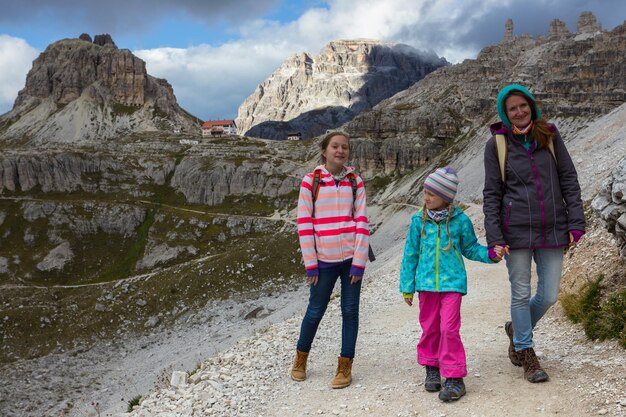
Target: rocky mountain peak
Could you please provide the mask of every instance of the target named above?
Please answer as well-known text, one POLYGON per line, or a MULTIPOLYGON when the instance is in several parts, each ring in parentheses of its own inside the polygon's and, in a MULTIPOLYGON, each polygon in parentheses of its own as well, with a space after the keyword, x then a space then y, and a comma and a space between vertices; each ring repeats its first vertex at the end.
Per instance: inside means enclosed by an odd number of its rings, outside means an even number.
POLYGON ((118 49, 109 34, 95 35, 93 42, 88 34, 82 34, 80 38, 60 40, 49 45, 34 62, 27 76, 25 87, 19 92, 12 111, 0 117, 0 137, 34 139, 38 141, 69 141, 115 137, 123 133, 146 130, 167 130, 175 127, 182 130, 191 130, 197 123, 195 118, 179 107, 170 84, 165 80, 155 78, 147 74, 145 62, 131 53, 128 49, 118 49))
POLYGON ((315 136, 330 128, 335 128, 350 120, 358 113, 373 106, 382 100, 408 87, 435 69, 447 64, 446 60, 431 53, 421 52, 407 45, 389 43, 367 39, 348 39, 329 42, 315 58, 307 53, 299 53, 290 57, 246 99, 239 109, 237 125, 241 134, 272 139, 284 139, 289 131, 298 131, 306 138, 315 136))
POLYGON ((564 22, 558 19, 551 20, 548 37, 548 40, 553 41, 565 39, 571 34, 564 22))
POLYGON ((64 39, 49 45, 43 53, 34 61, 32 69, 28 73, 25 86, 18 94, 15 106, 19 106, 33 98, 45 99, 51 97, 56 105, 65 105, 79 98, 85 90, 94 89, 106 97, 101 97, 103 101, 110 101, 131 106, 142 106, 145 102, 145 88, 148 83, 145 62, 126 49, 121 50, 117 48, 109 35, 97 35, 93 43, 79 39, 64 39))
POLYGON ((601 25, 597 22, 596 18, 591 11, 586 11, 581 13, 578 21, 577 28, 579 33, 594 33, 602 31, 601 25))
POLYGON ((93 42, 94 44, 102 46, 108 45, 112 45, 113 47, 117 47, 116 46, 111 37, 109 34, 103 34, 99 35, 96 35, 93 42))

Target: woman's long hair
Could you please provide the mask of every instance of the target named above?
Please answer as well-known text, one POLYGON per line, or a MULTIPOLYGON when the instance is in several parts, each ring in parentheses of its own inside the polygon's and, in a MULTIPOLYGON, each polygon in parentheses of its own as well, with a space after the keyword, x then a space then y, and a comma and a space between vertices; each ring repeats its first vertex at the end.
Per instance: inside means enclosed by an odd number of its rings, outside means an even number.
POLYGON ((531 116, 533 124, 531 131, 532 137, 537 140, 538 146, 541 149, 546 149, 549 142, 554 138, 554 133, 547 121, 543 117, 536 119, 537 112, 537 108, 541 109, 541 104, 538 99, 537 101, 530 99, 527 95, 520 91, 516 90, 513 90, 505 96, 504 103, 511 96, 519 96, 526 100, 531 110, 531 116))

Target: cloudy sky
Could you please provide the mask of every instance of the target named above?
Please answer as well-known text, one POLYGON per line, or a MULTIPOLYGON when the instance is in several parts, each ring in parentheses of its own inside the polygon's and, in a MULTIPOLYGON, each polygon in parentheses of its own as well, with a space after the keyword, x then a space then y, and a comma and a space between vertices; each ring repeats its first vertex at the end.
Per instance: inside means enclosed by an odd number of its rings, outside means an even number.
POLYGON ((622 0, 337 0, 322 1, 312 0, 160 0, 151 2, 136 0, 109 0, 105 2, 78 0, 0 0, 0 114, 10 110, 34 59, 51 43, 61 39, 78 37, 82 33, 95 34, 110 33, 119 48, 127 48, 147 62, 147 73, 170 81, 181 106, 202 119, 236 118, 239 104, 290 55, 301 52, 317 55, 325 44, 335 39, 370 38, 404 43, 423 50, 431 50, 454 64, 475 56, 482 47, 499 42, 502 38, 506 19, 513 18, 515 36, 526 33, 536 36, 547 34, 550 21, 557 18, 565 22, 570 31, 576 31, 578 18, 583 11, 592 11, 605 30, 611 30, 626 20, 626 2, 622 0))

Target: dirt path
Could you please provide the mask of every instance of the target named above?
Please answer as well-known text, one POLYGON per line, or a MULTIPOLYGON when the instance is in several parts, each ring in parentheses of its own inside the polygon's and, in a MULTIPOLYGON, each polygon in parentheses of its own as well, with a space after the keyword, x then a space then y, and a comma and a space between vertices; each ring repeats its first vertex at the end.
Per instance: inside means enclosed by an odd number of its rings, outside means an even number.
MULTIPOLYGON (((502 326, 508 314, 508 283, 504 264, 492 266, 468 262, 470 292, 462 301, 462 334, 468 360, 467 395, 456 403, 445 404, 439 401, 436 394, 427 393, 423 387, 423 369, 415 363, 415 345, 421 333, 417 322, 418 308, 405 306, 397 292, 397 269, 379 277, 371 277, 372 283, 366 290, 371 295, 364 298, 353 385, 346 390, 331 390, 328 384, 334 373, 339 340, 335 331, 322 331, 311 354, 308 379, 301 384, 282 379, 274 388, 275 395, 267 416, 307 415, 436 416, 556 416, 625 415, 626 407, 619 404, 626 397, 626 370, 623 351, 613 344, 596 344, 585 341, 584 335, 554 310, 542 320, 536 331, 537 349, 543 357, 542 362, 552 380, 546 384, 530 384, 523 379, 522 370, 510 364, 506 352, 508 341, 502 326)), ((325 318, 326 324, 340 321, 335 308, 330 317, 325 318)))
MULTIPOLYGON (((378 260, 369 266, 362 291, 360 329, 353 371, 353 385, 343 390, 331 390, 329 383, 334 374, 340 346, 341 326, 339 296, 332 299, 314 342, 309 358, 308 379, 297 384, 288 377, 304 308, 292 318, 274 325, 207 360, 186 386, 156 391, 146 398, 132 416, 143 417, 155 415, 276 416, 338 415, 343 416, 430 416, 435 417, 466 416, 557 416, 578 417, 598 415, 626 416, 626 355, 616 342, 590 342, 579 328, 564 318, 558 306, 553 307, 535 330, 536 349, 551 380, 541 384, 531 384, 524 379, 522 369, 511 364, 507 356, 508 340, 502 326, 509 316, 509 287, 505 264, 489 265, 467 261, 469 294, 463 298, 461 331, 468 360, 467 395, 457 402, 443 404, 435 394, 425 392, 423 385, 424 371, 416 362, 415 347, 421 333, 418 323, 418 307, 407 307, 398 291, 399 270, 409 213, 396 213, 379 231, 375 247, 380 251, 378 260)), ((476 210, 468 209, 474 212, 474 224, 480 225, 482 221, 476 210)))

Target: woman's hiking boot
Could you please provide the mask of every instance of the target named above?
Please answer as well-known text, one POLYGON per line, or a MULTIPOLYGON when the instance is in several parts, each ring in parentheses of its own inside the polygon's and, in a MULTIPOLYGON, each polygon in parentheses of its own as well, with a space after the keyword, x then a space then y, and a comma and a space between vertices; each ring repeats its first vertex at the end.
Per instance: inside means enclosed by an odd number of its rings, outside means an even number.
POLYGON ((533 348, 527 348, 517 353, 522 357, 522 364, 524 371, 524 375, 527 380, 532 383, 536 383, 541 382, 548 381, 549 377, 547 373, 541 368, 538 358, 537 358, 533 348))
POLYGON ((426 391, 431 392, 435 392, 440 391, 442 386, 441 381, 440 371, 438 367, 426 365, 426 375, 424 384, 426 391))
POLYGON ((443 389, 439 394, 439 399, 445 402, 455 401, 462 397, 466 392, 465 385, 462 378, 446 378, 443 389))
POLYGON ((522 360, 519 354, 515 350, 515 346, 513 340, 513 326, 511 321, 507 321, 504 326, 505 332, 509 338, 510 342, 508 350, 508 356, 512 364, 516 366, 522 366, 522 360))
POLYGON ((302 352, 296 349, 296 356, 294 360, 293 366, 291 370, 291 378, 296 381, 304 381, 306 378, 306 369, 308 356, 309 352, 302 352))
POLYGON ((332 389, 337 389, 344 388, 350 385, 352 381, 351 371, 352 367, 352 358, 344 357, 338 357, 338 365, 336 375, 331 382, 332 389))

